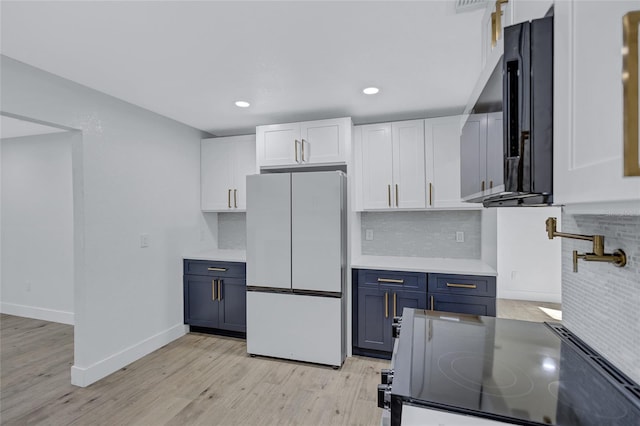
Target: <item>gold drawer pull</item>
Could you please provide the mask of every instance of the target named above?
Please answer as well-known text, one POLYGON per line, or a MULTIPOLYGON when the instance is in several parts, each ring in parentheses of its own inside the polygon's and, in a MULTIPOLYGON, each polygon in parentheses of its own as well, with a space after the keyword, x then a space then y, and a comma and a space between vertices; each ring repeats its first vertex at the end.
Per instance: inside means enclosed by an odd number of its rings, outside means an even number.
POLYGON ((461 288, 476 289, 478 285, 474 284, 462 284, 450 283, 446 283, 447 288, 448 287, 461 288))
POLYGON ((227 270, 227 268, 220 268, 214 267, 210 267, 206 269, 209 271, 226 272, 227 270))
POLYGON ((377 282, 378 281, 380 283, 388 283, 403 284, 405 280, 401 279, 394 279, 378 278, 377 282))

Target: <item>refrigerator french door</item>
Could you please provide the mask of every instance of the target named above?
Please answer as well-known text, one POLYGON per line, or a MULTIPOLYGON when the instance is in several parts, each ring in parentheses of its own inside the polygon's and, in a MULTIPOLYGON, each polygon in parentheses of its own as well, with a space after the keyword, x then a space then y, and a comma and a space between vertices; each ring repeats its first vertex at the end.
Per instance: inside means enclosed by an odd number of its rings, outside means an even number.
POLYGON ((278 173, 247 176, 247 353, 337 366, 341 365, 345 357, 345 324, 346 308, 344 295, 346 278, 346 177, 341 171, 325 172, 278 173))

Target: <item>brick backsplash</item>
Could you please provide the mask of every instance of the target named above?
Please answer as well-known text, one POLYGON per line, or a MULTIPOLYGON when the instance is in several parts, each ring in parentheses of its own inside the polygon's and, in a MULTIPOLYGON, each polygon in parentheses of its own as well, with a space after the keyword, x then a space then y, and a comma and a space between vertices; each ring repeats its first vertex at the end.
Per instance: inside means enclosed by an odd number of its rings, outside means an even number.
POLYGON ((218 213, 218 248, 223 249, 237 249, 246 250, 246 213, 218 213))
POLYGON ((481 213, 478 209, 473 211, 441 211, 419 212, 369 212, 361 213, 362 255, 406 256, 423 257, 438 257, 479 259, 481 255, 481 213), (464 231, 464 242, 456 242, 456 231, 464 231), (371 242, 366 240, 366 229, 372 229, 374 238, 371 242))
POLYGON ((593 251, 590 242, 563 238, 562 243, 562 298, 563 324, 605 357, 636 382, 640 384, 640 216, 578 215, 570 215, 565 213, 562 217, 562 231, 587 235, 600 234, 605 236, 605 252, 609 253, 618 248, 624 250, 627 256, 627 266, 620 268, 608 263, 578 261, 578 273, 573 273, 572 251, 577 250, 581 253, 593 251))

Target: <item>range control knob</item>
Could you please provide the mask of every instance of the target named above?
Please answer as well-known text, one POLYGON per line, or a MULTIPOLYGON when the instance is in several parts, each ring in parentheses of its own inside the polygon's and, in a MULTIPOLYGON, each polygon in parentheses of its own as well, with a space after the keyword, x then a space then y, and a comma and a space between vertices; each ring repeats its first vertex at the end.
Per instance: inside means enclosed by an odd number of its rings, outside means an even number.
POLYGON ((384 384, 379 384, 378 387, 378 407, 384 409, 390 409, 391 393, 391 386, 384 384))
POLYGON ((401 326, 401 322, 397 322, 396 324, 395 321, 392 325, 392 337, 394 338, 398 338, 400 335, 401 326))
POLYGON ((396 323, 401 324, 402 322, 402 317, 400 316, 395 316, 392 321, 395 325, 396 323))
POLYGON ((384 384, 391 385, 393 381, 394 371, 393 369, 382 369, 381 372, 381 383, 384 384))

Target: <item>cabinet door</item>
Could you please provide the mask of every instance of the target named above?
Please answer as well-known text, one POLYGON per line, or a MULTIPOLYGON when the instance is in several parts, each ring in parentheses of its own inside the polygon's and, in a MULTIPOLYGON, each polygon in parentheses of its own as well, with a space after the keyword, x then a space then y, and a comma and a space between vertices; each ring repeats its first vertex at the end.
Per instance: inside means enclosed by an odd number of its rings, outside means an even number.
POLYGON ((412 292, 393 289, 388 289, 382 286, 381 290, 390 293, 390 317, 401 316, 404 308, 422 309, 426 309, 427 305, 427 296, 425 292, 412 292))
POLYGON ((369 349, 392 352, 391 321, 391 313, 389 309, 389 304, 390 290, 385 291, 381 290, 376 286, 358 286, 358 339, 357 346, 364 349, 369 349))
POLYGON ((322 120, 300 123, 301 144, 300 155, 300 161, 303 163, 313 164, 326 163, 344 163, 346 160, 347 138, 350 133, 350 129, 351 123, 350 119, 332 119, 328 120, 322 120))
POLYGON ((392 190, 393 178, 392 161, 393 151, 391 131, 391 124, 387 123, 361 126, 362 142, 362 175, 363 209, 388 209, 392 207, 392 190))
POLYGON ((219 302, 219 328, 231 331, 246 332, 246 282, 244 279, 232 278, 221 279, 219 302))
POLYGON ((226 211, 230 209, 232 205, 233 177, 233 161, 232 161, 234 149, 233 143, 226 138, 214 138, 202 140, 201 145, 201 209, 204 211, 226 211))
POLYGON ((501 112, 487 114, 487 133, 486 170, 487 192, 491 194, 504 191, 504 152, 503 129, 503 113, 501 112))
POLYGON ((485 114, 470 115, 463 127, 460 139, 460 148, 461 168, 460 172, 461 186, 461 195, 464 200, 470 200, 481 196, 483 192, 486 169, 486 140, 487 118, 485 114))
POLYGON ((216 277, 194 276, 185 275, 183 279, 184 280, 185 316, 185 323, 192 325, 198 326, 218 328, 218 315, 219 305, 217 299, 218 295, 217 291, 218 283, 216 277))
POLYGON ((256 143, 258 163, 258 167, 269 166, 282 166, 299 164, 301 161, 300 123, 290 123, 284 124, 261 126, 256 127, 256 143))
POLYGON ((577 213, 626 214, 640 214, 640 176, 623 177, 623 92, 620 87, 622 36, 622 18, 627 12, 638 9, 638 2, 575 2, 555 2, 554 67, 554 171, 553 175, 554 203, 566 205, 563 210, 577 213))
POLYGON ((256 174, 256 142, 255 135, 238 137, 234 142, 234 186, 233 203, 234 209, 242 210, 246 210, 246 175, 256 174))
POLYGON ((425 160, 424 119, 392 123, 393 157, 393 184, 392 191, 393 195, 392 205, 401 208, 425 208, 426 203, 425 188, 425 160))
POLYGON ((462 207, 469 207, 469 205, 462 202, 460 194, 460 134, 461 116, 431 119, 425 120, 425 151, 427 182, 427 207, 451 208, 462 207))

